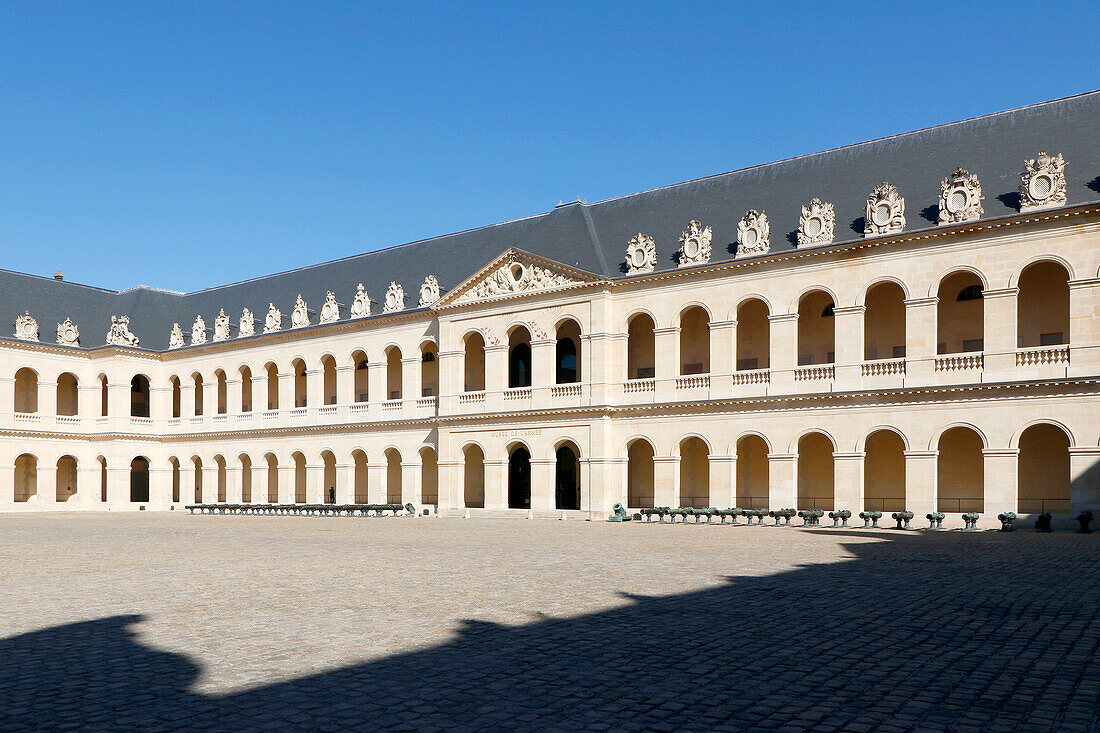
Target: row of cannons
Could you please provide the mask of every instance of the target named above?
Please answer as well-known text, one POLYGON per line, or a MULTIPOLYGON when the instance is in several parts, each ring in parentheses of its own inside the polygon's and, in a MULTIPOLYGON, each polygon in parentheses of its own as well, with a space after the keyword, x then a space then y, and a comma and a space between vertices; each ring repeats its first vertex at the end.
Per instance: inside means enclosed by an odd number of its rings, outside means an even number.
POLYGON ((190 513, 207 514, 272 515, 323 516, 344 516, 349 517, 386 516, 386 512, 392 512, 392 516, 417 516, 413 503, 357 504, 241 504, 212 503, 210 504, 192 504, 185 507, 190 513))
MULTIPOLYGON (((704 523, 713 524, 716 517, 721 525, 740 525, 739 518, 745 518, 747 526, 764 524, 767 517, 774 520, 774 526, 791 526, 791 520, 796 517, 802 520, 801 527, 822 527, 821 520, 826 514, 824 510, 815 508, 800 510, 789 508, 772 510, 729 508, 656 507, 642 509, 631 515, 621 503, 616 503, 608 519, 612 522, 639 521, 664 523, 667 517, 669 523, 687 523, 690 517, 697 524, 704 523)), ((881 528, 879 522, 883 517, 883 512, 875 510, 859 512, 858 517, 864 525, 848 525, 853 513, 847 509, 827 512, 833 528, 849 528, 872 529, 881 528)), ((912 530, 911 521, 916 517, 912 511, 900 511, 889 515, 897 525, 888 529, 912 530)), ((1003 532, 1013 531, 1018 517, 1013 511, 997 514, 1003 532)), ((941 512, 926 513, 929 531, 944 530, 943 524, 946 514, 941 512)), ((982 515, 970 511, 961 515, 964 525, 963 531, 978 531, 977 524, 982 515)), ((1092 532, 1090 525, 1094 519, 1092 511, 1083 511, 1076 518, 1080 533, 1092 532)), ((1035 531, 1052 532, 1052 518, 1050 512, 1036 516, 1035 531)))

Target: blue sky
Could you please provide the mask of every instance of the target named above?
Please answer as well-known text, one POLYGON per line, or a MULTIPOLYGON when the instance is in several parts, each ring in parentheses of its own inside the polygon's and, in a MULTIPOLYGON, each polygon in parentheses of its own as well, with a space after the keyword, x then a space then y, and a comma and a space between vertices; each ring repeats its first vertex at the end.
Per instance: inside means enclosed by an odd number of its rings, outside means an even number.
POLYGON ((756 3, 497 3, 310 3, 0 2, 0 267, 43 275, 62 269, 67 279, 115 289, 142 284, 188 291, 545 211, 561 200, 597 200, 854 142, 1086 91, 1100 86, 1096 69, 1100 4, 1000 3, 756 3))

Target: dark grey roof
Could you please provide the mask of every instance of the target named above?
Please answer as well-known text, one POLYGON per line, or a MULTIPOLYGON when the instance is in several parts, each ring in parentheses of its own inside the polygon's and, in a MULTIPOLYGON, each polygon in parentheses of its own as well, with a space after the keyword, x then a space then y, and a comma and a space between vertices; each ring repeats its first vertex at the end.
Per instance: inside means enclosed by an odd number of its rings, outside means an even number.
POLYGON ((815 196, 835 205, 837 244, 862 238, 864 203, 869 192, 883 180, 894 184, 905 199, 907 231, 935 226, 940 181, 960 165, 980 177, 986 218, 1015 213, 1022 162, 1044 150, 1065 155, 1069 205, 1100 200, 1100 95, 1098 91, 695 180, 591 204, 567 204, 536 216, 403 245, 247 281, 180 295, 141 286, 121 293, 0 270, 0 322, 12 329, 16 316, 28 309, 39 321, 43 341, 52 342, 54 325, 69 315, 80 328, 85 349, 102 345, 113 314, 127 314, 143 348, 165 350, 172 323, 178 320, 188 337, 194 317, 201 313, 210 331, 221 307, 231 316, 234 333, 243 307, 251 308, 260 328, 270 301, 288 318, 298 292, 308 302, 313 323, 327 291, 334 290, 345 318, 359 281, 377 304, 392 279, 404 286, 409 307, 415 307, 421 282, 427 274, 436 274, 445 293, 511 246, 609 277, 622 277, 625 245, 638 231, 654 236, 659 251, 657 270, 674 268, 679 236, 691 218, 714 228, 712 262, 733 259, 737 223, 748 209, 766 210, 771 225, 771 252, 792 249, 801 206, 815 196))

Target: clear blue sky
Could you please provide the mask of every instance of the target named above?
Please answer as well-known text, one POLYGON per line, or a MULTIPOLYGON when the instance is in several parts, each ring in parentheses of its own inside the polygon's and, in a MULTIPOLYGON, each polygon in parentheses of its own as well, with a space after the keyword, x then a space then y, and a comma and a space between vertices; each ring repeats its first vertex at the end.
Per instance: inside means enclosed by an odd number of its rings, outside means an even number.
POLYGON ((813 151, 1098 88, 1100 3, 820 3, 544 3, 534 10, 525 3, 203 3, 192 2, 0 3, 0 267, 45 275, 62 268, 67 279, 116 289, 142 284, 188 291, 544 211, 579 196, 592 201, 813 151))

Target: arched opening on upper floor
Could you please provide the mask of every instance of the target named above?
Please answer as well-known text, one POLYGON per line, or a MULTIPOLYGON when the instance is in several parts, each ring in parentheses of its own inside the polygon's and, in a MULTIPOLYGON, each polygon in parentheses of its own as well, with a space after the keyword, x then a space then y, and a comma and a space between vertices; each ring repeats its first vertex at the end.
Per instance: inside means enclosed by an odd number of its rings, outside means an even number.
POLYGON ((70 497, 75 496, 78 492, 78 464, 75 456, 65 455, 58 459, 56 464, 55 499, 59 503, 68 501, 70 497))
POLYGON ((16 371, 14 385, 14 409, 16 413, 32 414, 38 412, 38 375, 36 371, 28 367, 24 367, 16 371))
POLYGON ((438 462, 436 451, 431 446, 423 446, 419 452, 421 463, 421 502, 426 505, 437 505, 439 501, 438 462))
POLYGON ((581 489, 580 450, 574 443, 568 442, 559 446, 555 452, 555 505, 558 510, 579 510, 581 506, 581 489))
POLYGON ((106 458, 98 455, 97 460, 100 470, 100 488, 99 497, 101 503, 106 503, 108 500, 108 471, 106 458))
POLYGON ((266 398, 268 411, 276 410, 280 409, 279 382, 279 374, 277 365, 269 362, 264 367, 266 378, 266 385, 267 393, 266 398))
POLYGON ((192 375, 191 379, 193 391, 193 412, 194 416, 202 416, 204 413, 204 384, 203 379, 200 373, 197 372, 192 375))
POLYGON ((430 397, 438 395, 439 385, 439 364, 437 356, 437 350, 434 343, 427 341, 420 345, 421 359, 421 397, 430 397))
POLYGON ((369 364, 367 356, 365 352, 360 350, 353 353, 352 357, 352 361, 354 368, 353 386, 354 402, 359 403, 364 403, 369 401, 369 364))
POLYGON ((467 334, 464 340, 464 391, 468 392, 483 391, 486 387, 485 370, 486 366, 485 347, 485 340, 479 332, 474 331, 467 334))
POLYGON ((680 355, 680 375, 706 374, 710 372, 710 317, 706 310, 699 306, 691 306, 683 311, 680 315, 680 335, 679 339, 680 355))
POLYGON ((217 478, 216 497, 216 501, 224 504, 227 500, 227 489, 228 479, 226 462, 223 456, 217 454, 214 458, 216 469, 217 478))
POLYGON ((181 475, 181 470, 179 460, 173 455, 169 460, 171 476, 171 501, 178 504, 181 500, 181 488, 182 484, 181 475))
POLYGON ((464 506, 468 508, 485 508, 485 475, 484 454, 480 446, 472 443, 463 448, 464 469, 463 478, 464 506))
POLYGON ((394 448, 390 448, 385 451, 386 467, 386 502, 392 504, 402 504, 402 468, 401 464, 402 460, 400 452, 394 448))
POLYGON ((247 454, 242 453, 238 457, 238 461, 240 473, 241 495, 241 499, 242 503, 251 503, 253 500, 252 481, 253 475, 251 457, 247 454))
POLYGON ((148 377, 142 374, 138 374, 132 378, 130 388, 130 415, 133 417, 139 417, 146 418, 150 417, 150 381, 148 377))
POLYGON ((193 479, 194 503, 199 504, 204 503, 203 480, 203 462, 199 456, 193 456, 191 460, 192 465, 193 479))
POLYGON ((530 333, 526 327, 518 326, 509 333, 508 388, 525 388, 532 386, 532 363, 531 338, 530 333))
POLYGON ((387 385, 386 400, 393 400, 402 399, 403 393, 403 376, 402 353, 399 347, 395 346, 391 346, 386 351, 387 377, 387 385))
POLYGON ((982 282, 978 275, 970 271, 958 271, 943 278, 938 289, 937 318, 937 354, 946 354, 983 351, 984 347, 984 290, 982 282))
POLYGON ((18 456, 15 460, 14 491, 14 501, 18 503, 29 502, 37 493, 37 457, 25 453, 18 456))
POLYGON ((307 374, 305 362, 300 359, 294 359, 291 364, 293 377, 294 391, 294 407, 297 408, 307 407, 308 401, 308 395, 307 374))
POLYGON ((653 508, 655 499, 654 494, 654 461, 655 451, 653 445, 649 441, 642 438, 638 438, 629 443, 627 450, 627 506, 631 508, 653 508))
POLYGON ((330 355, 324 355, 321 360, 323 381, 323 405, 334 405, 338 403, 337 382, 337 370, 335 358, 330 355))
POLYGON ((1064 266, 1057 262, 1047 260, 1034 263, 1026 267, 1019 278, 1019 289, 1017 313, 1017 335, 1019 348, 1027 348, 1068 344, 1070 335, 1070 317, 1069 275, 1064 266))
POLYGON ((367 455, 361 450, 356 449, 352 453, 352 457, 354 466, 353 470, 354 492, 354 502, 360 504, 369 503, 368 482, 368 464, 367 455))
POLYGON ((56 388, 56 414, 60 416, 78 416, 79 400, 79 386, 77 377, 73 373, 65 372, 58 376, 56 388))
POLYGON ((1070 438, 1060 427, 1047 423, 1037 423, 1025 429, 1019 438, 1018 471, 1018 502, 1017 511, 1021 514, 1069 514, 1071 494, 1070 438))
POLYGON ((835 362, 835 328, 834 301, 830 294, 822 290, 811 290, 800 297, 798 309, 798 365, 830 364, 835 362))
POLYGON ((279 469, 277 457, 273 453, 269 453, 264 456, 264 460, 266 465, 266 486, 267 502, 275 504, 279 502, 279 469))
POLYGON ((906 511, 905 446, 903 438, 894 430, 882 429, 869 434, 865 442, 864 473, 864 510, 888 513, 906 511))
POLYGON ((172 407, 172 418, 180 418, 182 415, 182 390, 180 380, 176 375, 172 375, 170 379, 172 407))
POLYGON ((240 409, 241 413, 251 413, 253 408, 253 381, 252 372, 249 366, 243 365, 239 371, 241 383, 241 398, 240 409))
POLYGON ((581 366, 580 362, 581 354, 581 330, 579 325, 574 319, 569 319, 558 325, 556 335, 555 371, 557 384, 577 383, 581 381, 581 366))
POLYGON ((321 454, 323 477, 323 503, 336 504, 337 488, 336 490, 337 472, 335 455, 331 451, 325 450, 321 454))
POLYGON ((216 390, 216 406, 217 414, 222 415, 227 414, 228 402, 228 394, 227 377, 225 373, 222 369, 215 370, 216 390))
POLYGON ((295 451, 291 457, 294 468, 294 503, 307 503, 307 469, 305 456, 300 452, 295 451))
POLYGON ((707 444, 700 438, 692 436, 681 441, 679 447, 680 455, 679 470, 680 486, 679 505, 683 507, 706 508, 710 502, 710 484, 709 451, 707 444))
POLYGON ((100 399, 101 417, 107 417, 109 413, 109 388, 108 379, 105 374, 99 375, 100 393, 100 399))
POLYGON ((770 469, 768 456, 769 450, 766 441, 758 435, 749 434, 740 438, 736 445, 736 506, 745 509, 767 509, 769 505, 770 477, 770 469))
POLYGON ((736 332, 736 370, 741 371, 770 368, 770 312, 767 304, 759 298, 749 298, 738 306, 736 314, 737 323, 736 332))
POLYGON ((150 484, 149 461, 145 456, 137 456, 131 461, 130 470, 130 503, 146 503, 150 501, 150 484))
POLYGON ((655 375, 655 324, 653 319, 648 313, 639 313, 630 318, 628 323, 627 366, 627 379, 653 379, 655 375))
POLYGON ((872 360, 899 358, 905 358, 906 339, 904 293, 900 285, 892 281, 885 281, 874 284, 867 292, 865 300, 864 325, 864 360, 872 360))
POLYGON ((947 513, 974 512, 984 512, 984 440, 972 427, 956 426, 945 431, 939 436, 937 463, 937 501, 938 511, 947 513))
POLYGON ((808 432, 799 439, 797 449, 797 509, 819 509, 830 511, 834 509, 834 446, 829 437, 820 432, 808 432))
POLYGON ((527 448, 522 445, 516 445, 509 450, 508 471, 508 508, 531 509, 531 457, 527 448))

